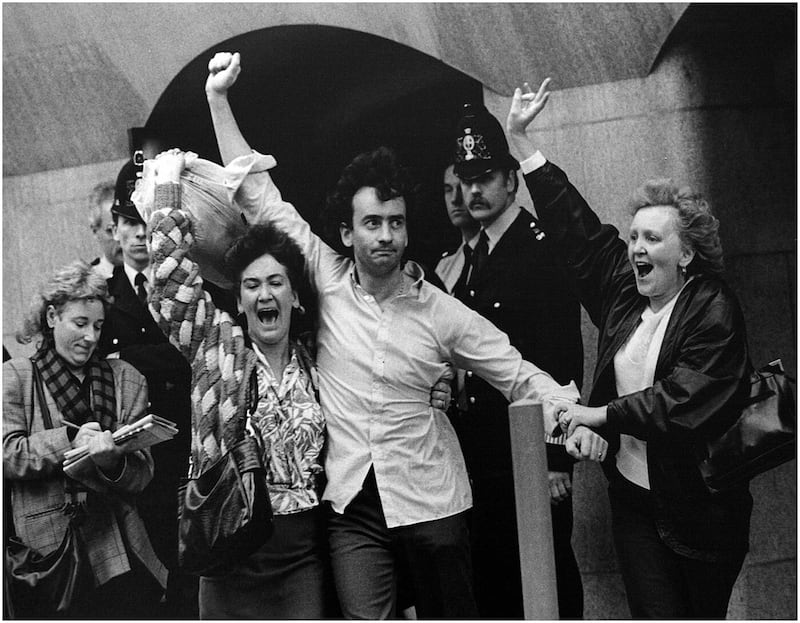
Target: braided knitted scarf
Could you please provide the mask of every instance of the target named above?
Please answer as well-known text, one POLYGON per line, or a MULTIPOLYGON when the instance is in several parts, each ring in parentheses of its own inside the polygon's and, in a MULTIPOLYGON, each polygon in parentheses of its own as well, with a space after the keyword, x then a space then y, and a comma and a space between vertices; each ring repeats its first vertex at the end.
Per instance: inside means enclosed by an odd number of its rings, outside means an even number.
POLYGON ((102 430, 113 430, 116 419, 116 402, 113 372, 108 361, 102 360, 94 353, 85 366, 87 376, 89 380, 92 400, 91 405, 81 388, 81 383, 69 370, 65 362, 57 353, 52 338, 48 338, 31 359, 41 373, 43 382, 53 397, 62 418, 80 426, 89 421, 99 422, 102 430))

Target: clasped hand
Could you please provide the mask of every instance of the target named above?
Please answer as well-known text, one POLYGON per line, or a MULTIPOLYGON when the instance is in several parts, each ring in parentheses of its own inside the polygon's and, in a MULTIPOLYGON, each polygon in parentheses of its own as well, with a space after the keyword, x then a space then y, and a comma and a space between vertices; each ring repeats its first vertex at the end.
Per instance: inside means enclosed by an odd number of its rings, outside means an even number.
POLYGON ((565 447, 568 453, 576 459, 604 461, 608 444, 606 440, 592 429, 603 426, 606 422, 606 407, 588 407, 574 403, 562 402, 556 404, 554 408, 561 429, 567 436, 565 447))

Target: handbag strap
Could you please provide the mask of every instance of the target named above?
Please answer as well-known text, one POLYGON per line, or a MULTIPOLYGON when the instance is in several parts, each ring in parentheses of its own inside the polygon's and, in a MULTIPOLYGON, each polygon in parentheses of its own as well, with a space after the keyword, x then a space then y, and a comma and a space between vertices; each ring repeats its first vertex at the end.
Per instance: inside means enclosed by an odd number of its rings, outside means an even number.
POLYGON ((41 411, 45 426, 48 429, 52 429, 53 425, 48 406, 44 395, 43 382, 41 374, 35 361, 31 360, 33 375, 33 387, 40 406, 41 411))

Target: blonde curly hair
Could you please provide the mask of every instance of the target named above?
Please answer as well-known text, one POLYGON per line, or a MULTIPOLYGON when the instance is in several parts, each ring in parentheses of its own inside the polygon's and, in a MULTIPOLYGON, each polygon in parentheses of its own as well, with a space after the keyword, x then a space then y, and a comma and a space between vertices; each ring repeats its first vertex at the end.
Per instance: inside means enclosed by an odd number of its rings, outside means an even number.
POLYGON ((30 343, 36 335, 41 335, 46 343, 52 341, 52 329, 47 325, 46 318, 47 309, 51 304, 59 314, 67 304, 74 301, 84 301, 99 300, 106 311, 111 303, 106 279, 97 273, 90 264, 84 261, 77 261, 56 270, 53 274, 42 286, 32 302, 30 310, 23 322, 23 327, 16 335, 18 343, 30 343))

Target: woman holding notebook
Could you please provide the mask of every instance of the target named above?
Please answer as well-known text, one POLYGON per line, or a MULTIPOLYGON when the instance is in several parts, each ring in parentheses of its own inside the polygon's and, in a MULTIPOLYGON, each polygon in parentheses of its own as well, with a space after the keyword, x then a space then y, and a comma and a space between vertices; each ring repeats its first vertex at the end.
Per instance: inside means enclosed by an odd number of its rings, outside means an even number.
POLYGON ((17 617, 46 618, 53 616, 82 619, 148 618, 166 585, 166 570, 155 555, 135 506, 135 497, 153 477, 153 463, 147 448, 130 452, 115 442, 114 432, 146 415, 147 399, 146 379, 129 364, 120 360, 100 360, 95 352, 109 300, 106 283, 86 262, 76 262, 55 272, 42 289, 19 337, 25 343, 40 334, 41 340, 33 357, 12 359, 3 364, 3 444, 4 476, 10 491, 14 532, 19 542, 45 556, 59 548, 72 522, 84 562, 84 576, 67 610, 56 613, 56 605, 27 595, 26 603, 12 602, 17 617), (87 453, 89 458, 63 471, 66 454, 87 453))

